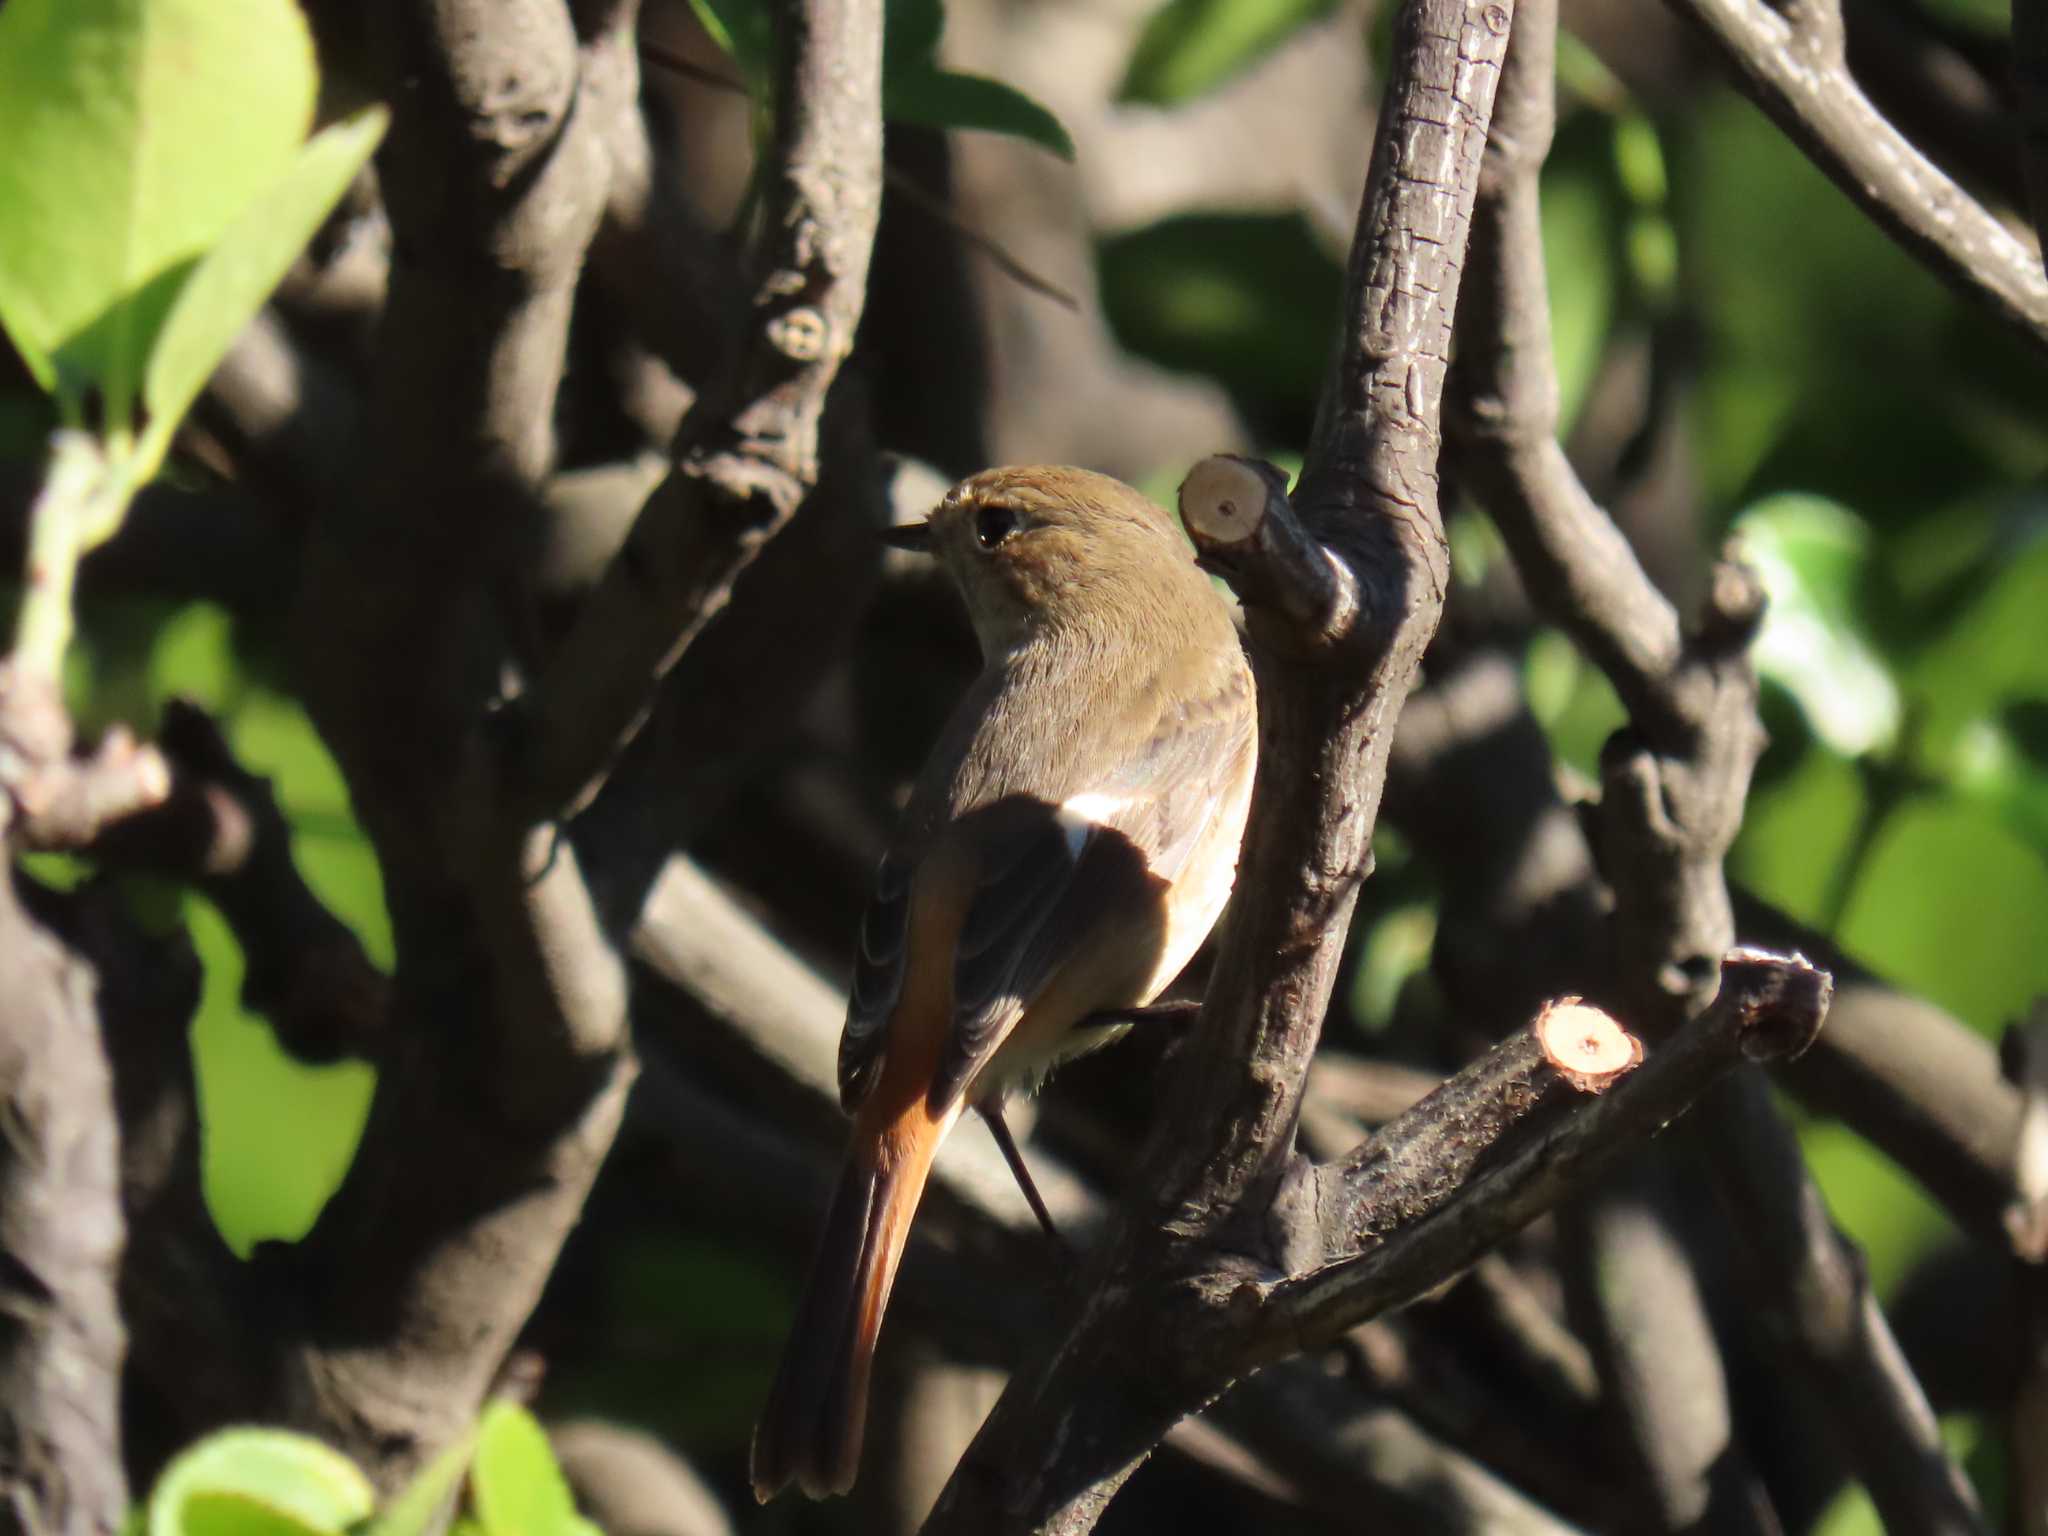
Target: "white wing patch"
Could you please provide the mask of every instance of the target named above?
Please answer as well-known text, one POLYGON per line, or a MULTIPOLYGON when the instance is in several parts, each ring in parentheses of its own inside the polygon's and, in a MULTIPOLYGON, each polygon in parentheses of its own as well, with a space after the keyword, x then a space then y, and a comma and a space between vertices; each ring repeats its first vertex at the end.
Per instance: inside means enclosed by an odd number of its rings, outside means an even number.
POLYGON ((1070 797, 1059 806, 1055 818, 1064 835, 1071 860, 1078 861, 1094 828, 1108 824, 1112 817, 1130 803, 1127 798, 1095 792, 1087 792, 1070 797))

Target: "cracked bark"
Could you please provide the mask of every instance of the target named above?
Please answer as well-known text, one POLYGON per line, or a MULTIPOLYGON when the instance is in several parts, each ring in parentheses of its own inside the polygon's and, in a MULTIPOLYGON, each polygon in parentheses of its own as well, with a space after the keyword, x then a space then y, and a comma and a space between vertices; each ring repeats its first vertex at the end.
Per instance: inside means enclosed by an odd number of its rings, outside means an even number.
MULTIPOLYGON (((1688 634, 1555 445, 1556 403, 1535 184, 1551 130, 1551 89, 1546 70, 1512 82, 1515 131, 1494 142, 1475 235, 1474 281, 1461 362, 1469 470, 1538 602, 1608 674, 1631 716, 1601 752, 1602 797, 1595 823, 1601 872, 1613 889, 1616 985, 1648 1028, 1658 1032, 1697 1015, 1714 994, 1713 960, 1733 942, 1735 927, 1721 861, 1739 826, 1751 770, 1763 744, 1746 648, 1762 612, 1756 576, 1726 558, 1715 568, 1703 614, 1688 634)), ((1692 1134, 1706 1143, 1700 1165, 1732 1214, 1730 1229, 1748 1254, 1753 1309, 1847 1431, 1843 1445, 1888 1520, 1905 1529, 1964 1532, 1982 1529, 1973 1490, 1942 1448, 1932 1412, 1870 1297, 1857 1258, 1831 1226, 1792 1136, 1758 1079, 1742 1078, 1711 1098, 1692 1134)), ((1817 53, 1800 67, 1839 56, 1839 18, 1827 0, 1816 0, 1772 21, 1817 53)))

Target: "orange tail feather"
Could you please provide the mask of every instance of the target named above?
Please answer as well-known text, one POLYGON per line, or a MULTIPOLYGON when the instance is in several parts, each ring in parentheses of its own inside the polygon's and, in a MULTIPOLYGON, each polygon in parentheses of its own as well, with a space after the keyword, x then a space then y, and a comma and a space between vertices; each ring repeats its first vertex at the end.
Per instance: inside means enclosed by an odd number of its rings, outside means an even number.
POLYGON ((749 1472, 757 1499, 765 1503, 793 1481, 811 1498, 847 1492, 856 1478, 864 1432, 869 1383, 877 1337, 901 1254, 944 1126, 918 1116, 918 1123, 904 1124, 862 1146, 858 1137, 835 1192, 812 1270, 776 1378, 754 1434, 749 1472))

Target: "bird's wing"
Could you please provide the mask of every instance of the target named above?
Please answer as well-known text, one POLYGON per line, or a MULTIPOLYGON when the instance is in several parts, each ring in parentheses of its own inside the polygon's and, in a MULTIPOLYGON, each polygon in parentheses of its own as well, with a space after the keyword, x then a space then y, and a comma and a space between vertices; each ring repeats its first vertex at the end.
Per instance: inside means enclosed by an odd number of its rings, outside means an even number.
POLYGON ((1098 780, 1069 793, 1058 805, 1018 796, 960 818, 955 827, 976 841, 978 878, 955 943, 952 1024, 929 1094, 933 1109, 943 1108, 965 1089, 1028 1008, 1072 959, 1091 946, 1128 945, 1134 952, 1118 961, 1143 977, 1157 961, 1167 933, 1166 899, 1201 835, 1223 812, 1256 751, 1249 676, 1233 666, 1217 688, 1166 710, 1137 750, 1124 752, 1098 780))
POLYGON ((1180 875, 1202 832, 1221 814, 1256 750, 1249 675, 1234 664, 1208 689, 1163 711, 1148 736, 1088 783, 1068 783, 1059 802, 1015 790, 997 776, 990 788, 1004 789, 901 844, 882 861, 861 929, 861 945, 838 1063, 842 1102, 850 1112, 865 1099, 880 1075, 913 960, 923 952, 910 929, 949 909, 961 914, 950 939, 952 1016, 928 1096, 934 1111, 949 1105, 973 1079, 1033 1001, 1085 945, 1108 941, 1140 946, 1163 941, 1166 891, 1180 875))
POLYGON ((913 863, 902 851, 893 849, 881 859, 862 922, 848 1010, 838 1056, 838 1081, 842 1105, 850 1112, 866 1097, 880 1068, 886 1046, 885 1026, 902 994, 908 962, 908 931, 913 863))

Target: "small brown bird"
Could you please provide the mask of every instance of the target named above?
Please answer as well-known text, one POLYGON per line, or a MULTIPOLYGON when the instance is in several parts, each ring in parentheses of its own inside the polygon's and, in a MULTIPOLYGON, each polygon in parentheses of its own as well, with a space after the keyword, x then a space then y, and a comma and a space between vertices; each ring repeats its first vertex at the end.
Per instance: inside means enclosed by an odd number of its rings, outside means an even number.
POLYGON ((1225 603, 1199 568, 1171 515, 1119 481, 1074 468, 1038 467, 989 470, 954 487, 925 523, 896 530, 891 542, 933 552, 963 591, 986 666, 952 717, 916 785, 898 836, 881 863, 866 913, 838 1066, 842 1103, 854 1117, 849 1152, 785 1354, 753 1440, 750 1477, 764 1503, 793 1480, 811 1497, 845 1492, 856 1479, 877 1330, 936 1148, 968 1105, 981 1110, 1021 1173, 999 1113, 1005 1094, 1031 1088, 1056 1062, 1103 1044, 1121 1029, 1087 1020, 1149 1003, 1178 974, 1212 927, 1230 893, 1254 778, 1256 729, 1253 683, 1225 603))

